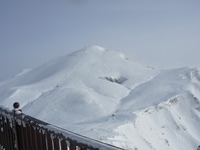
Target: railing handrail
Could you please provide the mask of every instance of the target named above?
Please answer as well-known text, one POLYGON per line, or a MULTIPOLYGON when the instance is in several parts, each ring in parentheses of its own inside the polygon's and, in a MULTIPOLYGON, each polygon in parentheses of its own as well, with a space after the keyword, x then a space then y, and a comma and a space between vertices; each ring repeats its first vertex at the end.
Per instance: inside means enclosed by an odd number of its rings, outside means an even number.
MULTIPOLYGON (((90 138, 62 128, 56 126, 45 122, 30 116, 23 113, 19 114, 18 113, 15 117, 15 121, 19 124, 24 127, 27 125, 30 125, 39 130, 42 130, 43 132, 47 132, 56 137, 60 139, 64 139, 70 142, 78 144, 77 145, 77 146, 81 144, 82 145, 94 148, 101 150, 123 150, 125 149, 115 146, 99 141, 95 139, 90 138)), ((4 115, 6 117, 10 119, 14 119, 13 113, 14 112, 2 106, 0 106, 0 115, 4 115)))

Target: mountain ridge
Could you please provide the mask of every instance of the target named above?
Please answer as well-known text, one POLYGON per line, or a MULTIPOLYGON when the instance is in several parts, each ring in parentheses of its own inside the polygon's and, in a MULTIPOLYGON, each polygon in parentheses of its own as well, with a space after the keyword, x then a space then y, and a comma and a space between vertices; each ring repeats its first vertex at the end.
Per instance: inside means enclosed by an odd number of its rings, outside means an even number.
POLYGON ((200 129, 199 125, 200 119, 200 69, 187 67, 175 69, 163 70, 157 70, 152 68, 130 60, 123 53, 112 51, 99 46, 88 46, 80 50, 64 56, 59 57, 44 64, 34 69, 26 70, 12 79, 0 83, 0 105, 11 108, 14 101, 19 101, 24 113, 53 124, 96 139, 111 144, 128 149, 144 149, 148 150, 171 149, 194 149, 200 142, 200 129), (185 146, 179 145, 184 142, 185 146), (178 139, 177 141, 172 139, 178 139))

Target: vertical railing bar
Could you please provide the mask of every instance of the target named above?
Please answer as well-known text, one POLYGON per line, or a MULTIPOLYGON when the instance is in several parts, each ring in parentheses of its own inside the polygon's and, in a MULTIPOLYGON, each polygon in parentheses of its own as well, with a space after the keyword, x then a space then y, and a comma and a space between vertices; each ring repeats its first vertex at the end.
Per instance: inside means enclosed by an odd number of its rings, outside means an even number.
POLYGON ((74 143, 70 143, 70 150, 76 150, 76 144, 74 143))
POLYGON ((37 127, 35 127, 34 129, 33 127, 34 137, 34 138, 36 150, 38 150, 38 146, 37 135, 37 131, 36 133, 37 127))
POLYGON ((48 141, 47 134, 45 131, 45 137, 46 149, 47 150, 49 149, 48 145, 48 141))
POLYGON ((52 140, 51 135, 48 131, 47 133, 47 137, 48 145, 48 150, 53 150, 53 144, 52 140))
POLYGON ((37 126, 35 130, 36 136, 37 146, 37 150, 40 150, 40 145, 41 147, 40 142, 40 138, 39 140, 40 136, 39 138, 39 132, 37 126))
POLYGON ((40 139, 41 143, 40 141, 41 145, 41 149, 43 150, 43 140, 42 133, 42 129, 40 127, 39 134, 40 139))
POLYGON ((2 135, 1 142, 2 147, 4 145, 4 141, 3 136, 4 138, 3 125, 3 116, 1 119, 1 137, 2 135))
POLYGON ((33 143, 32 139, 31 128, 29 123, 26 123, 27 132, 28 142, 28 146, 29 150, 34 150, 33 147, 33 143))
POLYGON ((62 148, 60 149, 64 150, 68 150, 68 144, 66 143, 67 141, 63 139, 61 142, 61 146, 62 148))
POLYGON ((38 147, 39 150, 42 150, 43 146, 42 147, 42 142, 41 131, 40 133, 41 129, 37 127, 36 131, 37 135, 38 147))
POLYGON ((53 138, 51 134, 51 138, 52 150, 56 150, 54 148, 54 142, 53 140, 54 136, 53 138))
MULTIPOLYGON (((0 122, 0 148, 2 144, 2 136, 1 125, 1 121, 0 122)), ((0 115, 0 121, 1 119, 1 117, 0 115)))
POLYGON ((0 111, 0 121, 1 119, 0 124, 0 148, 2 144, 2 113, 0 111))
POLYGON ((4 136, 3 141, 3 146, 5 149, 6 145, 6 138, 5 140, 6 135, 4 122, 5 117, 3 117, 3 138, 4 136))
POLYGON ((13 124, 13 118, 10 118, 10 131, 11 129, 10 135, 12 143, 11 150, 14 150, 15 148, 15 134, 13 124))
POLYGON ((67 142, 65 139, 65 141, 67 144, 67 150, 70 150, 70 143, 67 139, 67 142))
POLYGON ((30 127, 30 131, 32 136, 32 142, 33 150, 37 150, 37 144, 35 131, 33 123, 30 127))
POLYGON ((17 150, 16 146, 15 143, 16 145, 16 140, 17 140, 15 136, 16 136, 16 131, 13 124, 14 124, 14 121, 12 117, 11 120, 11 126, 12 126, 11 130, 12 134, 11 133, 12 141, 12 148, 10 149, 17 150))
POLYGON ((54 150, 60 150, 59 145, 59 138, 58 137, 54 137, 53 142, 54 140, 54 150))
POLYGON ((7 130, 6 117, 4 119, 4 131, 5 135, 4 140, 5 141, 4 148, 7 149, 8 148, 8 144, 9 144, 7 139, 8 135, 7 130))
POLYGON ((58 142, 59 150, 62 150, 61 143, 61 137, 60 136, 56 137, 58 138, 58 142))
POLYGON ((29 145, 29 138, 30 138, 27 133, 27 127, 25 123, 24 124, 24 129, 23 127, 24 133, 24 138, 25 136, 24 142, 25 140, 25 146, 26 150, 28 150, 26 149, 30 150, 29 145))
POLYGON ((62 150, 61 143, 61 139, 59 137, 59 150, 62 150))
POLYGON ((41 133, 42 141, 42 149, 45 150, 47 149, 46 140, 46 136, 44 131, 42 130, 44 129, 41 129, 41 133))
POLYGON ((8 134, 8 138, 7 138, 9 142, 8 149, 8 150, 12 150, 12 133, 11 120, 10 122, 9 118, 7 118, 7 128, 8 134))
POLYGON ((8 137, 9 145, 8 150, 12 150, 12 145, 13 147, 12 140, 12 131, 11 122, 7 117, 7 125, 8 133, 8 137))
POLYGON ((4 130, 3 121, 4 117, 2 115, 1 121, 2 119, 1 124, 1 144, 3 148, 4 146, 4 138, 5 134, 4 136, 4 130))
POLYGON ((42 150, 46 149, 45 141, 44 137, 45 138, 44 134, 43 133, 43 129, 41 127, 41 134, 40 132, 41 136, 41 140, 42 146, 42 150))
POLYGON ((7 138, 8 138, 8 134, 7 123, 7 116, 4 121, 4 126, 5 132, 4 130, 5 134, 5 138, 4 136, 5 140, 5 149, 8 149, 9 145, 9 142, 7 138))
POLYGON ((21 127, 17 122, 16 120, 16 130, 17 138, 18 150, 23 150, 22 137, 21 133, 22 135, 21 128, 21 127))
POLYGON ((4 144, 5 140, 4 142, 5 138, 3 137, 5 137, 4 133, 5 135, 4 130, 3 121, 4 117, 2 115, 1 121, 2 119, 1 124, 1 146, 4 147, 4 144))
POLYGON ((22 146, 24 150, 26 150, 25 144, 25 140, 24 133, 22 120, 21 119, 21 123, 20 127, 21 131, 21 134, 22 138, 21 136, 22 141, 22 145, 24 146, 22 146))
MULTIPOLYGON (((4 117, 2 117, 2 127, 3 135, 2 133, 3 137, 7 136, 5 135, 4 122, 4 117)), ((2 141, 2 146, 5 147, 5 138, 3 138, 2 141)))
POLYGON ((14 145, 14 149, 19 150, 18 139, 17 134, 16 121, 16 114, 15 110, 12 111, 13 117, 13 125, 14 131, 13 129, 15 137, 14 145))
POLYGON ((2 143, 3 139, 2 140, 3 136, 2 125, 2 120, 3 114, 2 116, 2 111, 0 111, 0 121, 1 119, 0 124, 0 147, 2 147, 2 143))

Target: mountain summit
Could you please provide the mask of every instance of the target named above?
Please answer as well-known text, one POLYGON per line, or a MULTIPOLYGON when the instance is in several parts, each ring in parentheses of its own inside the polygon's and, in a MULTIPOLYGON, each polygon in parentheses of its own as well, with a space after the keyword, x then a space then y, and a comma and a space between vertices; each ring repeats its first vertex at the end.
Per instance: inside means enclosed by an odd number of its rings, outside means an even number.
POLYGON ((156 70, 132 61, 122 53, 108 50, 99 46, 89 46, 65 56, 59 57, 36 68, 31 70, 26 70, 7 81, 0 83, 0 104, 10 108, 15 101, 18 101, 21 105, 24 113, 53 124, 114 145, 122 147, 127 149, 164 150, 172 149, 181 150, 195 149, 200 142, 200 70, 197 68, 188 68, 190 67, 168 70, 156 70))

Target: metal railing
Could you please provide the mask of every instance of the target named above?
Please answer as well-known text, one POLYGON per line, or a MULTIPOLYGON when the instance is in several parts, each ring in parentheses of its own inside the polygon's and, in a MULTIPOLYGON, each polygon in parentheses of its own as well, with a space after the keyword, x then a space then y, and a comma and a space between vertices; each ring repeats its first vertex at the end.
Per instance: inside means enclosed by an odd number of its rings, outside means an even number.
POLYGON ((23 114, 24 113, 17 114, 15 110, 11 111, 1 106, 0 107, 0 150, 124 150, 118 147, 101 142, 72 132, 55 126, 42 121, 27 115, 23 114))

